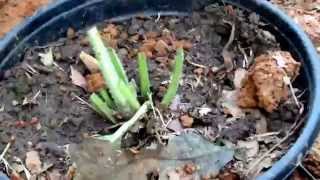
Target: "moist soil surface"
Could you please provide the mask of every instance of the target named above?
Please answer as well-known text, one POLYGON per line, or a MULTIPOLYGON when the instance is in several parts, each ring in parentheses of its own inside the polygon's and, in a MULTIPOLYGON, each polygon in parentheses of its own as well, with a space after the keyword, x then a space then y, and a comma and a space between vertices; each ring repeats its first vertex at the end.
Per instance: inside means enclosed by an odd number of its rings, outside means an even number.
MULTIPOLYGON (((262 29, 269 26, 259 20, 257 15, 230 8, 210 7, 204 12, 197 12, 190 16, 182 17, 169 16, 165 17, 137 17, 120 22, 114 21, 109 21, 100 26, 102 33, 112 23, 118 31, 117 37, 111 42, 106 42, 114 47, 122 60, 129 77, 139 83, 136 68, 136 54, 146 40, 167 37, 186 42, 191 43, 192 47, 186 48, 184 75, 176 98, 168 110, 161 110, 165 124, 170 128, 169 124, 173 121, 179 121, 182 116, 192 118, 193 122, 188 129, 197 131, 210 140, 217 142, 226 141, 236 144, 240 140, 246 141, 248 137, 269 132, 278 132, 275 138, 281 139, 294 122, 298 112, 294 103, 284 103, 274 112, 268 113, 261 109, 247 110, 244 117, 235 117, 222 107, 221 99, 223 90, 230 91, 235 89, 234 81, 235 71, 240 68, 248 68, 248 64, 244 65, 244 54, 242 50, 250 57, 255 57, 269 51, 280 50, 280 46, 272 34, 262 29), (235 65, 232 71, 227 71, 221 54, 230 37, 232 29, 230 23, 235 25, 235 36, 231 44, 228 48, 235 65)), ((40 61, 39 53, 48 52, 48 47, 31 47, 27 49, 22 63, 4 73, 0 78, 0 149, 3 149, 13 135, 16 139, 7 154, 9 162, 14 162, 14 156, 25 159, 25 153, 33 149, 39 151, 42 163, 53 163, 54 167, 64 174, 71 163, 65 153, 64 146, 73 143, 80 143, 84 138, 98 133, 105 134, 112 132, 111 125, 92 110, 80 99, 87 101, 90 94, 85 89, 75 86, 70 79, 70 66, 78 70, 81 74, 85 75, 89 73, 78 57, 81 51, 93 54, 83 32, 74 32, 71 28, 65 38, 50 44, 56 63, 59 67, 50 68, 43 65, 40 61)), ((149 69, 154 102, 158 105, 168 84, 175 51, 168 49, 164 55, 158 52, 149 55, 149 69)), ((146 131, 141 136, 141 130, 133 130, 124 137, 122 145, 126 147, 139 146, 153 130, 163 133, 177 132, 181 130, 175 126, 168 130, 159 129, 163 123, 159 121, 149 121, 153 123, 144 124, 146 131)), ((258 144, 264 152, 278 142, 272 141, 258 144)), ((279 147, 277 159, 286 152, 292 138, 286 145, 279 147)), ((241 174, 241 170, 233 164, 229 166, 241 174)), ((111 41, 107 36, 106 41, 111 41)))

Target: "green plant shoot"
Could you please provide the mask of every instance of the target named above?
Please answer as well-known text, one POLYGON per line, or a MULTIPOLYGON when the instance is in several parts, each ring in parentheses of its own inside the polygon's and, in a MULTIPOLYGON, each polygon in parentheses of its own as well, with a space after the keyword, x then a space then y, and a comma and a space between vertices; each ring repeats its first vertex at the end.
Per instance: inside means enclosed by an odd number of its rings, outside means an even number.
POLYGON ((113 50, 108 50, 105 46, 96 27, 92 27, 88 32, 89 41, 92 47, 96 57, 98 61, 98 65, 101 72, 105 81, 108 86, 111 95, 117 108, 123 112, 130 114, 132 114, 139 109, 140 105, 137 99, 131 90, 129 84, 128 86, 127 78, 124 71, 119 58, 115 54, 113 50))
POLYGON ((93 104, 95 109, 97 109, 95 110, 108 118, 111 122, 116 123, 116 121, 114 117, 113 116, 113 110, 108 107, 107 103, 102 100, 97 94, 93 93, 90 97, 90 101, 92 105, 93 104))
POLYGON ((171 81, 168 88, 166 93, 163 98, 161 104, 166 107, 168 107, 176 95, 176 94, 178 90, 180 80, 182 76, 183 70, 184 56, 184 52, 182 48, 179 48, 175 57, 175 64, 172 76, 171 77, 171 81))
POLYGON ((139 53, 138 56, 138 69, 140 81, 140 88, 141 94, 144 98, 148 98, 148 97, 151 92, 150 87, 150 83, 148 71, 148 66, 146 56, 144 53, 139 53))

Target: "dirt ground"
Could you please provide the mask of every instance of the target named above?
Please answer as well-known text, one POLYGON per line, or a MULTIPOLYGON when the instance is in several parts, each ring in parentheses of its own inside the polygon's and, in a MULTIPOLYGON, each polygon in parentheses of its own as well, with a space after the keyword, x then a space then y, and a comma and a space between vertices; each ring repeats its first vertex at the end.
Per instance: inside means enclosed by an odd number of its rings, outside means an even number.
MULTIPOLYGON (((48 133, 53 134, 51 141, 61 139, 60 136, 65 136, 64 131, 70 131, 75 132, 66 138, 64 142, 58 142, 58 144, 64 144, 72 142, 78 142, 81 138, 84 132, 93 131, 91 132, 104 131, 105 125, 99 122, 99 118, 92 113, 88 113, 82 109, 74 107, 70 110, 74 112, 71 119, 77 120, 70 122, 62 117, 56 117, 56 124, 52 124, 44 125, 55 127, 62 126, 63 128, 48 133), (87 126, 81 126, 83 119, 89 119, 87 118, 96 120, 87 126), (58 123, 59 118, 62 122, 58 123), (77 115, 78 113, 82 114, 81 116, 77 115)), ((36 9, 48 3, 48 0, 0 0, 0 37, 2 36, 26 17, 32 15, 36 9)), ((304 27, 306 31, 310 36, 320 51, 320 31, 317 29, 320 25, 320 14, 319 5, 318 8, 302 3, 277 2, 283 8, 300 24, 304 27)), ((65 87, 61 86, 50 86, 53 84, 41 84, 39 81, 47 81, 52 83, 56 77, 60 78, 61 84, 66 84, 66 80, 67 76, 55 73, 51 76, 44 76, 40 78, 38 82, 31 82, 26 85, 25 89, 18 89, 19 93, 24 94, 24 90, 33 95, 37 94, 39 87, 47 89, 61 96, 65 94, 65 89, 71 89, 71 91, 81 94, 82 92, 67 85, 65 87), (36 84, 36 86, 31 85, 36 84)), ((316 167, 320 163, 319 158, 320 146, 317 142, 312 150, 311 155, 306 158, 306 167, 315 174, 320 171, 316 167)), ((40 114, 28 114, 28 109, 23 109, 23 110, 13 107, 12 112, 19 114, 19 117, 27 119, 31 119, 35 116, 41 116, 40 114)), ((44 134, 39 133, 38 137, 31 134, 38 123, 35 123, 35 126, 31 127, 27 133, 30 138, 35 143, 39 142, 44 134)), ((44 107, 47 113, 44 117, 57 116, 56 113, 47 108, 50 106, 43 106, 36 110, 36 113, 42 112, 44 107)), ((73 100, 66 97, 60 103, 54 102, 54 106, 72 107, 73 106, 67 103, 73 100)), ((73 56, 78 53, 79 49, 76 48, 70 51, 70 48, 75 48, 72 46, 61 48, 66 48, 65 53, 75 53, 64 56, 73 56)), ((204 104, 198 101, 202 101, 201 97, 193 98, 187 94, 184 96, 195 103, 204 104)), ((51 152, 49 158, 60 155, 60 149, 50 149, 57 152, 51 152)), ((52 106, 52 102, 50 105, 50 99, 55 99, 55 97, 50 97, 50 92, 42 92, 40 96, 45 96, 49 93, 49 105, 52 106)), ((52 144, 43 144, 40 148, 48 149, 52 148, 52 144)), ((233 135, 230 131, 224 133, 231 136, 229 138, 232 142, 233 135)), ((10 79, 13 81, 21 81, 20 84, 26 81, 18 77, 17 80, 10 79)), ((156 86, 159 86, 163 78, 159 77, 159 79, 156 86)), ((243 131, 247 131, 252 125, 248 124, 243 131)), ((21 142, 24 147, 22 149, 28 148, 28 144, 21 142)), ((196 49, 193 55, 196 55, 196 51, 205 51, 207 50, 196 49)), ((184 87, 186 92, 191 91, 189 87, 184 87)), ((64 168, 64 161, 62 161, 60 165, 63 170, 64 168)), ((205 89, 200 89, 203 94, 205 94, 207 90, 205 89)), ((211 37, 211 41, 218 41, 215 37, 211 37)), ((20 134, 19 129, 14 128, 16 132, 14 133, 20 134)), ((299 178, 299 173, 297 172, 294 177, 299 178)), ((200 63, 209 66, 206 61, 200 63)), ((30 57, 31 59, 34 52, 30 52, 30 57)), ((176 31, 179 31, 179 27, 175 27, 176 31)), ((9 139, 10 135, 8 134, 5 138, 9 139)), ((156 70, 153 76, 157 77, 156 70)), ((14 73, 19 77, 19 72, 14 73)), ((212 55, 208 55, 208 58, 212 58, 212 55)), ((60 114, 69 113, 71 112, 63 112, 60 114)), ((42 157, 48 154, 41 154, 42 157)), ((9 97, 8 101, 13 101, 9 97)), ((15 126, 19 126, 21 124, 15 124, 15 126)), ((17 151, 22 150, 17 147, 17 151)), ((46 71, 44 68, 40 71, 46 71)), ((11 89, 15 89, 15 87, 10 87, 11 89)), ((215 116, 219 116, 218 112, 215 116)), ((237 126, 233 128, 239 129, 237 126)), ((158 95, 161 96, 161 91, 158 95)), ((63 111, 64 107, 60 109, 63 111)))
POLYGON ((17 24, 24 20, 24 18, 25 18, 32 15, 38 8, 48 3, 50 1, 48 0, 0 0, 0 37, 2 36, 11 29, 17 24))

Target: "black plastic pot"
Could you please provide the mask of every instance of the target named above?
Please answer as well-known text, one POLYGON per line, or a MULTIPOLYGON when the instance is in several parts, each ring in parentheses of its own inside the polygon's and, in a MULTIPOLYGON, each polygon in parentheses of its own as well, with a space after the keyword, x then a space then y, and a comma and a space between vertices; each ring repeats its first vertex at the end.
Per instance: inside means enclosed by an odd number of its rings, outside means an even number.
MULTIPOLYGON (((18 63, 22 58, 25 48, 37 45, 42 45, 55 40, 65 35, 66 29, 70 27, 77 29, 81 29, 110 18, 124 18, 142 12, 149 14, 166 14, 170 15, 185 14, 210 1, 206 0, 57 0, 47 7, 38 11, 35 15, 27 19, 4 37, 0 41, 0 73, 18 63)), ((305 33, 286 15, 268 2, 263 0, 228 0, 227 2, 240 7, 257 13, 276 28, 284 38, 289 47, 292 51, 303 63, 303 77, 309 92, 308 119, 303 131, 298 139, 288 152, 265 173, 257 179, 283 179, 287 177, 296 166, 297 163, 310 147, 314 141, 319 131, 320 124, 320 110, 316 108, 320 105, 320 77, 316 74, 320 72, 320 59, 312 43, 305 33)))

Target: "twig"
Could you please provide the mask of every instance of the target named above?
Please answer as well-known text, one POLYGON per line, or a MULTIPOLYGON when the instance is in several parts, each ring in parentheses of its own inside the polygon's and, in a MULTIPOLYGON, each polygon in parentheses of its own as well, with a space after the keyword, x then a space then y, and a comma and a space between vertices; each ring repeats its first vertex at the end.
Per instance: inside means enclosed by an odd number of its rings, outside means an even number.
POLYGON ((240 45, 239 43, 238 47, 241 53, 243 54, 244 58, 243 64, 243 68, 247 68, 249 64, 248 57, 245 51, 240 45))
POLYGON ((161 17, 161 13, 159 11, 157 14, 157 18, 155 19, 155 23, 158 23, 161 17))
POLYGON ((151 108, 153 112, 154 117, 156 118, 160 117, 159 118, 161 121, 164 128, 166 125, 163 119, 163 117, 161 113, 158 108, 155 108, 152 98, 152 96, 153 95, 149 94, 149 100, 151 108))
POLYGON ((300 104, 295 94, 292 84, 290 79, 287 75, 285 71, 284 70, 282 71, 286 74, 285 75, 283 78, 285 84, 289 86, 291 94, 292 95, 295 102, 298 108, 300 108, 300 104))
POLYGON ((24 173, 25 173, 27 180, 31 180, 31 176, 32 177, 30 172, 29 171, 26 167, 21 159, 17 157, 15 157, 15 160, 22 165, 24 173))
POLYGON ((193 66, 205 69, 207 69, 207 66, 195 63, 190 60, 186 58, 187 63, 188 63, 193 66))
MULTIPOLYGON (((261 156, 253 163, 252 164, 245 173, 247 175, 249 175, 250 172, 263 160, 268 156, 277 148, 288 139, 291 135, 295 133, 298 128, 300 128, 300 127, 303 123, 304 122, 303 119, 300 119, 301 115, 301 112, 297 118, 296 122, 293 124, 288 132, 288 134, 284 137, 275 145, 261 156)), ((301 108, 301 109, 304 109, 302 105, 301 108)), ((300 110, 302 111, 304 110, 300 110)))
POLYGON ((89 107, 90 109, 95 110, 95 108, 89 103, 85 101, 85 100, 78 96, 72 93, 71 96, 72 96, 81 102, 89 107))
POLYGON ((235 23, 233 23, 225 20, 223 21, 228 24, 233 27, 232 28, 230 36, 228 41, 225 45, 223 49, 222 54, 224 61, 224 65, 227 70, 227 72, 233 71, 232 70, 234 65, 233 64, 231 56, 229 51, 228 50, 230 46, 234 40, 235 36, 235 23))
POLYGON ((14 142, 14 138, 13 136, 7 144, 5 148, 1 154, 0 157, 0 162, 4 160, 3 159, 8 150, 12 144, 13 140, 14 142))
POLYGON ((317 178, 315 178, 309 170, 305 168, 303 164, 302 165, 300 161, 298 164, 299 167, 303 169, 306 174, 313 180, 317 180, 317 178))

